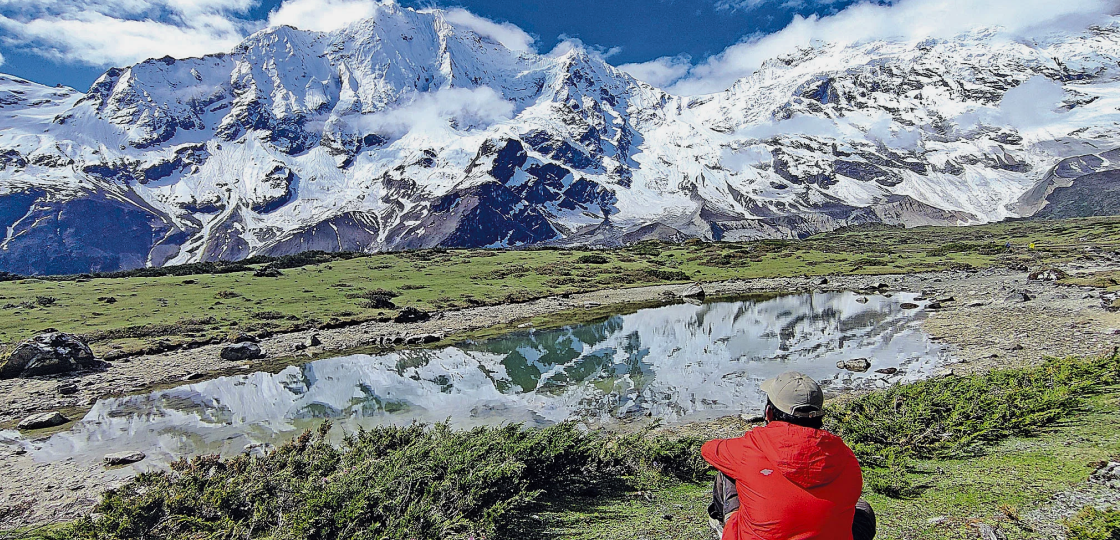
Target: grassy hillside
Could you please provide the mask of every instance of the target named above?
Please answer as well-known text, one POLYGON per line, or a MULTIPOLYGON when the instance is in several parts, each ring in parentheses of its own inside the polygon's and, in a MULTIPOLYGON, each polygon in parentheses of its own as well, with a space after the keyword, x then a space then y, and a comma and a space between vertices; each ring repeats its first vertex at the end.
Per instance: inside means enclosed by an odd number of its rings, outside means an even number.
POLYGON ((740 243, 643 244, 611 251, 550 250, 504 251, 480 250, 432 250, 387 254, 315 254, 278 261, 251 260, 239 265, 204 265, 136 271, 129 277, 13 278, 0 282, 0 347, 23 340, 48 327, 86 335, 97 354, 158 350, 165 345, 222 339, 232 331, 279 332, 392 317, 396 308, 407 306, 436 310, 523 301, 561 293, 686 281, 849 273, 882 274, 997 265, 1034 266, 1081 257, 1085 246, 1120 250, 1120 217, 1056 221, 1003 223, 976 227, 899 229, 882 227, 835 232, 801 241, 763 241, 740 243))

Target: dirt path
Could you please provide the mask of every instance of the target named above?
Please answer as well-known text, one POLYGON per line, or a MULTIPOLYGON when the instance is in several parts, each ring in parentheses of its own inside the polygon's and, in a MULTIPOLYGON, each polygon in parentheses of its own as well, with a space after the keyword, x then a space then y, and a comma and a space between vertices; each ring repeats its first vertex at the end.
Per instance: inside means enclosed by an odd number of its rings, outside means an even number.
MULTIPOLYGON (((946 344, 957 362, 945 368, 957 374, 1038 363, 1046 356, 1103 354, 1120 345, 1120 313, 1103 310, 1098 291, 1058 285, 1052 282, 1027 282, 1026 273, 1000 269, 971 272, 944 272, 898 276, 840 276, 826 278, 780 278, 703 284, 709 295, 731 295, 819 290, 871 290, 884 283, 888 290, 921 292, 930 300, 943 299, 942 308, 931 312, 923 327, 933 338, 946 344), (1007 299, 1014 292, 1025 291, 1032 299, 1027 302, 1007 299)), ((156 386, 181 384, 237 372, 257 371, 266 363, 232 363, 220 359, 220 344, 194 349, 113 362, 106 370, 67 377, 48 377, 0 381, 0 394, 5 396, 0 414, 0 422, 10 424, 32 413, 55 410, 69 411, 75 418, 100 398, 145 392, 156 386), (55 390, 61 382, 77 383, 79 393, 63 397, 55 390)), ((599 291, 520 304, 473 308, 443 313, 426 322, 414 324, 369 323, 347 328, 279 335, 261 341, 262 348, 276 363, 301 361, 293 355, 294 347, 316 333, 323 344, 298 354, 339 355, 351 350, 369 347, 397 337, 438 334, 451 337, 498 326, 516 327, 520 321, 577 310, 600 309, 660 301, 673 297, 685 287, 676 285, 599 291)), ((89 511, 102 490, 127 480, 132 470, 107 470, 66 461, 38 463, 2 434, 0 436, 0 518, 0 529, 71 519, 89 511)))

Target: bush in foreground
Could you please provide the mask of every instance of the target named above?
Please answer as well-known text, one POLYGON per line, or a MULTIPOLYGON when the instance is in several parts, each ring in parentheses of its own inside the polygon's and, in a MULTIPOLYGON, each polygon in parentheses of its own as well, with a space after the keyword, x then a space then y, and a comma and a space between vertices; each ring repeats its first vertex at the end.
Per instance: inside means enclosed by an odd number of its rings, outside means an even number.
POLYGON ((1039 367, 998 371, 970 377, 943 377, 895 387, 863 395, 831 409, 826 428, 842 437, 853 449, 864 468, 865 483, 874 491, 889 496, 908 496, 914 492, 906 474, 912 458, 962 458, 982 452, 985 446, 1013 436, 1026 436, 1045 426, 1075 413, 1084 397, 1120 383, 1120 355, 1115 354, 1097 359, 1051 359, 1039 367))
POLYGON ((327 441, 328 423, 314 433, 308 432, 264 457, 241 456, 224 460, 211 455, 174 463, 171 472, 144 473, 121 488, 107 491, 93 518, 84 518, 58 531, 61 538, 235 538, 318 539, 501 538, 506 525, 540 498, 607 487, 644 488, 668 478, 696 480, 708 473, 698 453, 699 440, 652 437, 642 434, 620 437, 584 432, 567 423, 530 431, 517 426, 459 431, 444 425, 377 428, 350 436, 339 446, 327 441))

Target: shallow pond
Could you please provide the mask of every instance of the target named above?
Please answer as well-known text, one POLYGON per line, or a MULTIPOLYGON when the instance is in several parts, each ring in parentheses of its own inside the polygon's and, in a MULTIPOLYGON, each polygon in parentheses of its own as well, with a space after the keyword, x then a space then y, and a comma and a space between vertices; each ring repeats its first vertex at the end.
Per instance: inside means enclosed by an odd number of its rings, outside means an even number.
POLYGON ((917 327, 924 314, 920 309, 903 310, 899 304, 912 301, 916 295, 867 296, 851 293, 818 293, 759 300, 663 306, 611 317, 601 322, 551 330, 530 331, 438 349, 407 350, 375 355, 354 355, 316 361, 279 372, 231 376, 146 394, 99 401, 72 429, 38 441, 21 441, 38 460, 50 460, 76 456, 99 460, 102 454, 124 450, 141 450, 148 454, 144 468, 184 455, 219 452, 226 455, 278 444, 325 419, 332 419, 339 431, 354 431, 360 426, 448 421, 457 426, 518 422, 537 426, 575 418, 594 425, 653 416, 671 422, 697 420, 737 413, 757 414, 762 404, 759 382, 784 370, 800 370, 819 380, 829 391, 922 378, 943 360, 943 352, 917 327), (838 360, 870 358, 873 371, 856 374, 836 368, 838 360), (894 367, 900 372, 888 377, 873 370, 894 367))

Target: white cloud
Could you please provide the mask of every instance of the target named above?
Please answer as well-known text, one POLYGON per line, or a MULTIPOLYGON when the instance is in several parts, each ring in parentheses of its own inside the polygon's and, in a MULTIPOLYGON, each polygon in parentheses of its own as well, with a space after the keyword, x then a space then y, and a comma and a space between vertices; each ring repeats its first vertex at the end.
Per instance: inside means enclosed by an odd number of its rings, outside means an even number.
POLYGON ((1041 76, 1035 76, 1006 92, 999 104, 999 112, 1002 119, 1017 130, 1024 131, 1050 124, 1056 120, 1062 114, 1058 109, 1067 94, 1061 84, 1041 76))
POLYGON ((400 107, 384 112, 363 116, 359 123, 364 132, 373 132, 396 137, 402 137, 409 134, 435 134, 453 131, 464 132, 487 128, 496 123, 512 118, 515 111, 514 105, 504 99, 495 91, 487 86, 472 89, 448 88, 416 95, 414 100, 400 107))
POLYGON ((330 31, 346 27, 358 20, 371 17, 383 6, 393 5, 394 1, 383 3, 373 0, 286 0, 279 8, 270 13, 267 26, 287 25, 306 30, 317 31, 330 31))
POLYGON ((668 56, 642 63, 623 64, 618 68, 639 80, 647 83, 655 87, 662 87, 678 81, 688 73, 692 66, 690 57, 686 55, 668 56))
POLYGON ((0 0, 0 29, 5 35, 2 41, 8 46, 19 47, 37 54, 64 62, 78 62, 96 66, 130 64, 147 58, 164 56, 183 57, 196 56, 229 49, 241 41, 246 30, 251 24, 236 17, 260 0, 234 0, 227 2, 212 0, 44 0, 34 3, 17 0, 0 0))
POLYGON ((455 26, 469 29, 482 36, 491 38, 513 51, 524 52, 535 52, 534 44, 536 39, 512 23, 499 23, 476 15, 462 8, 454 8, 444 12, 443 15, 445 20, 455 26))
POLYGON ((689 73, 668 89, 672 92, 684 95, 695 95, 723 91, 736 80, 750 75, 766 60, 818 42, 837 44, 846 44, 878 39, 893 39, 915 41, 932 37, 949 38, 977 28, 998 27, 1008 37, 1034 37, 1052 30, 1080 30, 1113 14, 1118 9, 1114 0, 928 0, 900 0, 891 6, 866 3, 855 4, 834 15, 825 17, 797 17, 784 30, 765 36, 755 36, 731 47, 692 68, 689 73))

